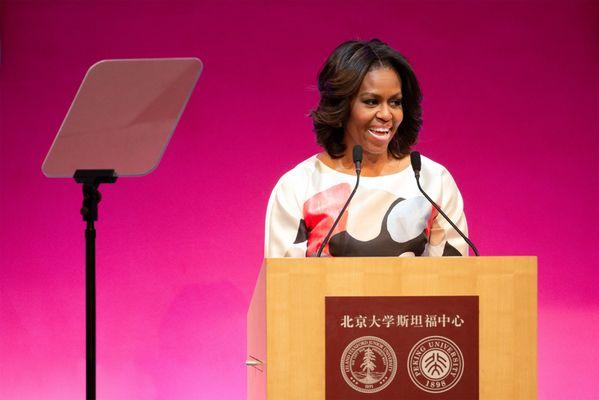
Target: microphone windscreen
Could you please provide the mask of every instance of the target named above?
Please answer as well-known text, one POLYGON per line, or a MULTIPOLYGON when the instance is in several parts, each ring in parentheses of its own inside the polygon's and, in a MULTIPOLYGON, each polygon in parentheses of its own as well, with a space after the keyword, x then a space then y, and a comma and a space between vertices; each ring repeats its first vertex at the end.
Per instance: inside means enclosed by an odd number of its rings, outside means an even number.
POLYGON ((412 151, 410 154, 411 163, 413 170, 419 172, 421 169, 421 157, 419 152, 417 151, 412 151))
POLYGON ((361 164, 363 157, 363 151, 362 146, 358 145, 355 145, 353 148, 353 162, 355 163, 360 162, 361 164))

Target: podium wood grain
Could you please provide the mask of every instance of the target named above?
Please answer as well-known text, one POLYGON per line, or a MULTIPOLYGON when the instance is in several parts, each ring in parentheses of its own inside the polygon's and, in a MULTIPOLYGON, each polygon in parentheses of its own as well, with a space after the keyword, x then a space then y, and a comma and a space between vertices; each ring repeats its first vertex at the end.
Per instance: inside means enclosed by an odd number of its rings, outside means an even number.
POLYGON ((406 296, 479 295, 479 392, 481 400, 493 400, 536 399, 537 321, 537 257, 431 257, 427 258, 345 258, 269 259, 265 260, 256 285, 248 313, 248 356, 263 361, 263 365, 248 368, 248 400, 325 400, 325 296, 406 296))

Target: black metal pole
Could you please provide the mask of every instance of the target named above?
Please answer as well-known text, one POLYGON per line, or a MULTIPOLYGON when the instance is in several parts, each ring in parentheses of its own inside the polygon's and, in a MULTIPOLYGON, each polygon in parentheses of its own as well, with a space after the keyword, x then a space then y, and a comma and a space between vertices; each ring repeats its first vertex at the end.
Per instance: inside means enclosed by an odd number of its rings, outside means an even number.
POLYGON ((87 227, 85 231, 86 245, 86 271, 85 275, 86 285, 86 400, 96 400, 96 300, 95 273, 95 243, 96 233, 94 225, 94 221, 87 221, 87 227))
POLYGON ((115 183, 117 178, 114 170, 77 170, 74 175, 76 182, 82 184, 83 194, 83 205, 80 212, 87 224, 85 232, 86 250, 86 265, 85 274, 86 296, 85 300, 86 308, 86 400, 96 400, 96 286, 95 281, 96 251, 95 246, 96 232, 94 223, 98 218, 98 204, 102 198, 98 188, 101 183, 115 183))

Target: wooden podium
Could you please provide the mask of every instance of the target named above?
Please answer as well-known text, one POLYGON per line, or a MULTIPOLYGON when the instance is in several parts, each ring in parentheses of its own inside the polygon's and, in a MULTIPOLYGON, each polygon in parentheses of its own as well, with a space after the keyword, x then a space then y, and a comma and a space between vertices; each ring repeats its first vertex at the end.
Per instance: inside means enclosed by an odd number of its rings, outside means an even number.
POLYGON ((259 275, 248 312, 247 325, 248 371, 248 400, 325 400, 325 296, 478 296, 479 367, 478 374, 479 400, 537 399, 537 257, 423 257, 419 258, 338 258, 266 259, 259 275))

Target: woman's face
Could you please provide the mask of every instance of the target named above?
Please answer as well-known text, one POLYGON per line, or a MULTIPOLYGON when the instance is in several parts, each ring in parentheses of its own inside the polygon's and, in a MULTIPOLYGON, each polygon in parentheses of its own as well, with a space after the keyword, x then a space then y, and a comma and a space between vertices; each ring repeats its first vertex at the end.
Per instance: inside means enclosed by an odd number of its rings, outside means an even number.
POLYGON ((388 144, 396 133, 397 129, 402 121, 403 117, 401 85, 400 77, 392 68, 382 67, 368 71, 364 78, 357 94, 352 101, 350 115, 346 125, 344 141, 348 149, 352 149, 354 145, 358 144, 362 146, 365 153, 375 155, 382 155, 387 153, 388 144))

